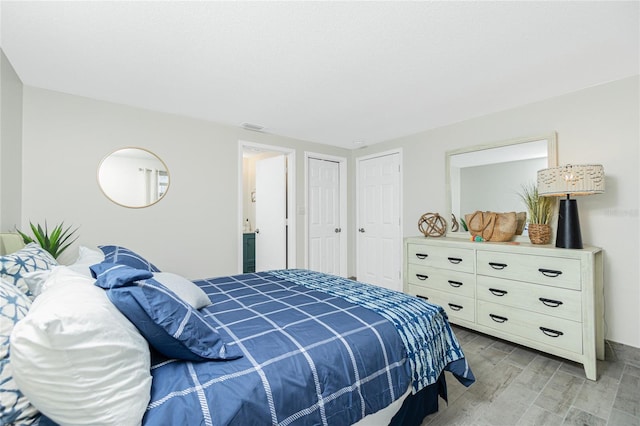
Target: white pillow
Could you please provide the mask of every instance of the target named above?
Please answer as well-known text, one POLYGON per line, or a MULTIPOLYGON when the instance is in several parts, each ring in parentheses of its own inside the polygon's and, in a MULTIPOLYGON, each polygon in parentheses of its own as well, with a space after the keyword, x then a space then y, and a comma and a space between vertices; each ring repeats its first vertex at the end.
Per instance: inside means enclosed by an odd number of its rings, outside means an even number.
POLYGON ((71 425, 99 424, 104 425, 140 425, 149 400, 151 384, 149 347, 137 330, 112 304, 103 290, 93 285, 93 280, 63 267, 54 269, 45 285, 47 289, 34 301, 29 312, 14 328, 11 338, 11 351, 10 358, 15 381, 33 405, 52 420, 60 424, 71 425))
POLYGON ((102 251, 96 249, 92 249, 84 246, 80 246, 78 251, 79 253, 77 260, 72 264, 67 266, 73 271, 78 272, 88 277, 91 277, 91 272, 89 267, 95 264, 101 263, 105 257, 102 251))
MULTIPOLYGON (((36 271, 28 272, 22 274, 22 278, 28 287, 31 294, 32 298, 36 298, 42 293, 44 285, 47 280, 51 274, 52 270, 38 270, 36 271)), ((57 268, 61 266, 57 266, 53 268, 57 268)))
POLYGON ((157 281, 172 291, 185 302, 189 304, 196 310, 200 309, 211 304, 209 297, 207 295, 202 289, 192 282, 181 276, 170 272, 155 272, 153 278, 157 281))
POLYGON ((92 277, 89 267, 95 264, 100 263, 104 260, 104 255, 100 251, 91 249, 86 247, 80 246, 78 259, 73 264, 66 266, 55 266, 51 269, 43 269, 30 272, 22 273, 22 279, 26 284, 31 294, 32 298, 38 297, 46 288, 45 284, 53 270, 57 268, 67 268, 72 271, 90 278, 92 277))

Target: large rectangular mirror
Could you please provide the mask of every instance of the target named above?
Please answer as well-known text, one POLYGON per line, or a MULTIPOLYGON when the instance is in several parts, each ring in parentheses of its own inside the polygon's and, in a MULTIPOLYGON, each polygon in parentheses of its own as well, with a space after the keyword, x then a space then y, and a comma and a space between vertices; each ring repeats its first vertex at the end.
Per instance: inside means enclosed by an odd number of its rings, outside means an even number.
MULTIPOLYGON (((538 170, 557 165, 557 148, 556 133, 547 135, 485 144, 450 151, 446 152, 446 185, 447 205, 458 220, 468 214, 477 210, 502 212, 519 211, 527 211, 525 206, 519 195, 522 191, 522 186, 536 182, 538 170)), ((467 235, 460 225, 459 232, 452 232, 449 226, 448 235, 454 236, 467 235)))

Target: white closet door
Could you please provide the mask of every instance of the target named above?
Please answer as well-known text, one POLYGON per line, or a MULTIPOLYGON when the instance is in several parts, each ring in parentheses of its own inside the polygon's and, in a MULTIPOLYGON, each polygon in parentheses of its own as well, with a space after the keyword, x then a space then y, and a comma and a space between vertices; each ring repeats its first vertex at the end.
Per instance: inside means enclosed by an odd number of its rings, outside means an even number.
POLYGON ((398 153, 362 159, 357 161, 358 171, 357 200, 358 208, 357 231, 357 276, 358 280, 396 290, 402 290, 401 279, 401 254, 400 203, 400 157, 398 153))
POLYGON ((340 221, 340 174, 338 162, 313 158, 309 158, 308 165, 309 193, 308 197, 309 253, 309 269, 330 274, 341 275, 341 253, 340 249, 342 231, 340 221))

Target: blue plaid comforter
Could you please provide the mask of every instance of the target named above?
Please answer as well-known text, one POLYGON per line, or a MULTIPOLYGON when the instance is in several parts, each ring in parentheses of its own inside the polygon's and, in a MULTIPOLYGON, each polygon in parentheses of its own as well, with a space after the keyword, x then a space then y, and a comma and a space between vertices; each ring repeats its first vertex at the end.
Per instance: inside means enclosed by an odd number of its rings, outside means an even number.
POLYGON ((412 385, 415 391, 436 381, 444 369, 452 370, 466 385, 474 380, 442 309, 410 296, 336 277, 302 270, 286 270, 208 279, 195 282, 211 297, 212 305, 201 310, 218 330, 229 345, 237 345, 244 357, 231 361, 191 362, 165 359, 155 354, 152 363, 153 382, 149 407, 142 422, 148 425, 294 425, 349 425, 385 407, 398 398, 412 385))

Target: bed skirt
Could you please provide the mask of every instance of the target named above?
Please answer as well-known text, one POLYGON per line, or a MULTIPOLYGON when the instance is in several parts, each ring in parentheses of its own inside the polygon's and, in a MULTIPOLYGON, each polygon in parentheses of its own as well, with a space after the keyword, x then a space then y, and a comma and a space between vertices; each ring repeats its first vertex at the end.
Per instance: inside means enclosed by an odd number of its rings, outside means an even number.
POLYGON ((437 382, 424 388, 416 394, 410 394, 404 401, 399 411, 395 414, 390 423, 390 426, 417 426, 421 425, 425 417, 430 414, 434 413, 438 411, 438 397, 442 397, 446 402, 447 396, 445 373, 443 372, 439 377, 437 382))

